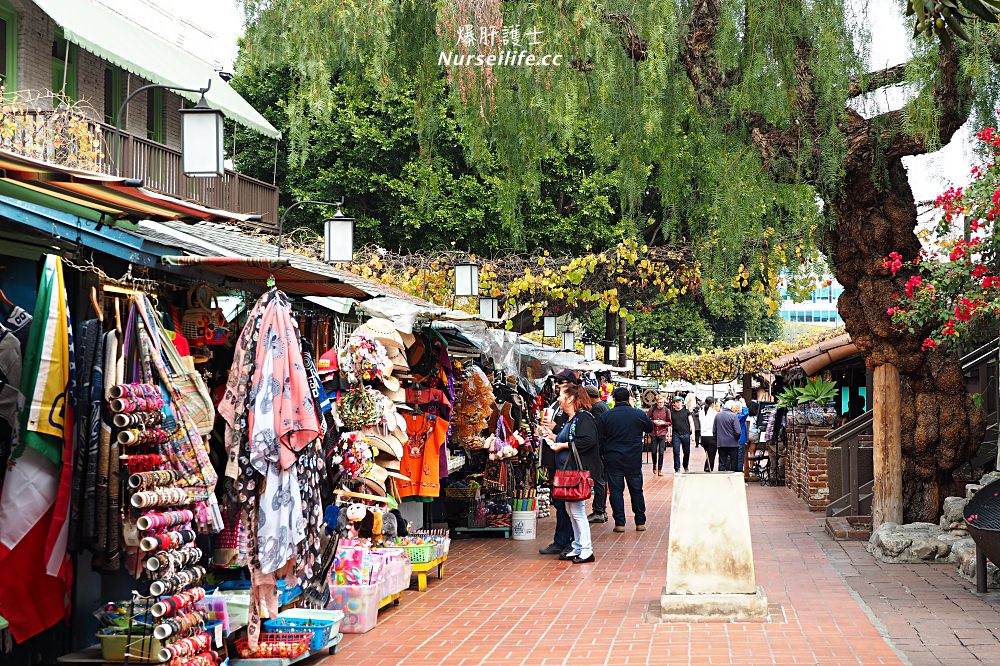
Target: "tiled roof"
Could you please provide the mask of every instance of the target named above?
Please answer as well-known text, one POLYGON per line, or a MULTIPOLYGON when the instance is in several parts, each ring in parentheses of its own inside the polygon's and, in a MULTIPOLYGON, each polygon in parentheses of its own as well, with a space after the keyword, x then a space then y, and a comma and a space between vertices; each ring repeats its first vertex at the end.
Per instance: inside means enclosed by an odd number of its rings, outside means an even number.
POLYGON ((777 372, 784 372, 798 366, 806 376, 812 376, 824 369, 831 364, 860 353, 849 334, 844 334, 791 353, 776 358, 771 361, 772 369, 777 372))

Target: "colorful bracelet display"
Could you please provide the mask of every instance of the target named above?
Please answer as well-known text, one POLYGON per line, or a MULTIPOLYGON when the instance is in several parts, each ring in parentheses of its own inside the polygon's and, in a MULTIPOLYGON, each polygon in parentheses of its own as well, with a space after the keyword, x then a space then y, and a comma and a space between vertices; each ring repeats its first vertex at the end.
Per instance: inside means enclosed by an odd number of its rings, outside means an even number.
POLYGON ((158 618, 168 615, 172 615, 188 608, 205 597, 205 590, 200 587, 196 587, 165 598, 157 602, 152 606, 151 610, 152 616, 158 618))
POLYGON ((150 512, 138 518, 136 522, 137 528, 143 531, 154 530, 158 530, 188 523, 194 520, 196 514, 191 510, 186 509, 162 512, 150 512))
POLYGON ((164 551, 175 549, 190 543, 193 543, 196 537, 196 533, 192 530, 179 530, 162 533, 141 538, 140 545, 141 550, 145 552, 164 551))
POLYGON ((150 588, 150 593, 154 596, 161 596, 167 594, 174 594, 182 590, 187 587, 200 583, 204 577, 206 573, 205 567, 199 566, 195 566, 173 573, 151 583, 150 588))
POLYGON ((143 490, 173 485, 177 479, 177 472, 170 470, 156 470, 154 471, 142 472, 129 475, 129 487, 135 490, 143 490))
POLYGON ((148 445, 159 445, 168 442, 171 438, 173 434, 162 428, 155 427, 146 429, 133 429, 119 430, 117 437, 118 444, 125 446, 148 445))
POLYGON ((161 487, 150 490, 141 491, 132 495, 131 501, 132 507, 139 508, 166 507, 172 506, 185 505, 191 502, 189 493, 186 489, 174 487, 161 487))
POLYGON ((196 655, 208 650, 211 646, 211 638, 209 634, 205 632, 201 632, 186 637, 180 638, 168 645, 162 648, 159 653, 160 661, 164 662, 184 657, 188 657, 196 655))
POLYGON ((204 618, 201 613, 197 612, 186 613, 180 614, 158 625, 154 629, 154 636, 161 640, 175 636, 179 636, 204 627, 204 618))
POLYGON ((164 419, 161 411, 151 411, 147 412, 118 413, 114 415, 113 420, 114 425, 119 428, 145 428, 162 426, 164 419))
POLYGON ((167 551, 162 551, 147 558, 145 565, 147 571, 155 572, 160 578, 174 574, 189 566, 195 565, 204 558, 201 548, 193 547, 167 551))

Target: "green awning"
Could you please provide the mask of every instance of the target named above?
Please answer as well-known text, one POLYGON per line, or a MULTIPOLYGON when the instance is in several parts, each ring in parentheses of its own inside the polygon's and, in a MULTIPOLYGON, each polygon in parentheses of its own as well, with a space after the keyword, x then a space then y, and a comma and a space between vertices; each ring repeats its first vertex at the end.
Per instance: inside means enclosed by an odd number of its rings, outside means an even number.
MULTIPOLYGON (((61 27, 67 40, 121 68, 154 83, 190 88, 203 88, 209 79, 213 83, 205 96, 209 105, 220 110, 233 120, 268 137, 280 139, 280 133, 226 82, 222 80, 212 66, 117 13, 100 5, 84 0, 33 0, 47 15, 61 27)), ((194 103, 198 101, 199 93, 177 92, 194 103)))

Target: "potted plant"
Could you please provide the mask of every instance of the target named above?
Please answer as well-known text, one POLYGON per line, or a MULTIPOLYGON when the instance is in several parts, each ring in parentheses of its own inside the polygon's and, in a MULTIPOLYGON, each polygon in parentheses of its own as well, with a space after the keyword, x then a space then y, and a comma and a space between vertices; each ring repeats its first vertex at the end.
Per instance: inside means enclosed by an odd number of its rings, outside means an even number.
POLYGON ((816 426, 830 426, 834 423, 836 416, 835 411, 827 405, 839 392, 835 382, 816 377, 808 379, 805 386, 798 389, 799 397, 799 405, 808 405, 808 423, 816 426))

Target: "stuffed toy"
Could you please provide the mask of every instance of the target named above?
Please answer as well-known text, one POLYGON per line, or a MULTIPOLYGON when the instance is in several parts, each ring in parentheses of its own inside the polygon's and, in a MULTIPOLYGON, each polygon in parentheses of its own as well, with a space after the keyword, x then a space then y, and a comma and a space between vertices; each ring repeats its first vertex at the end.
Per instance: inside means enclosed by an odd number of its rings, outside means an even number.
POLYGON ((351 538, 358 538, 361 531, 363 522, 367 516, 367 506, 355 503, 349 505, 345 513, 347 522, 349 526, 347 535, 351 538))
POLYGON ((372 545, 375 547, 382 547, 384 544, 384 522, 382 512, 378 510, 371 511, 373 520, 372 533, 372 545))
POLYGON ((391 511, 386 511, 382 517, 382 532, 384 541, 390 544, 394 542, 398 535, 397 526, 397 522, 395 514, 391 511))
POLYGON ((361 520, 358 527, 358 537, 365 539, 372 539, 374 530, 373 531, 375 519, 373 511, 369 507, 364 507, 365 514, 361 520))

